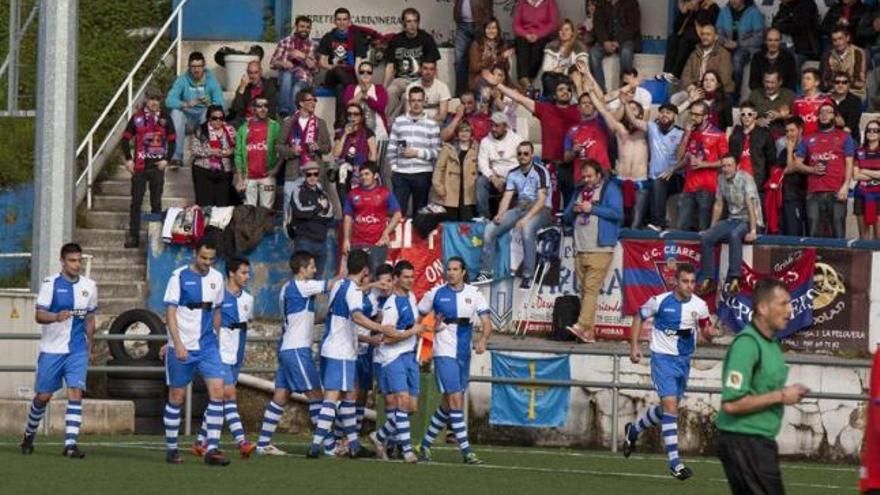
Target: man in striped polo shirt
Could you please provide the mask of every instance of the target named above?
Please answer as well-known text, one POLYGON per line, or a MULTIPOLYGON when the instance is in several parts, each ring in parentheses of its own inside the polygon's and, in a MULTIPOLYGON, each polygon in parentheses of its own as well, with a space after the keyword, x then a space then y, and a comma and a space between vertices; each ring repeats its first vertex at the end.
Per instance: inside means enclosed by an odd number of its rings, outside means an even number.
POLYGON ((428 204, 428 200, 434 166, 441 145, 439 125, 424 112, 425 92, 421 87, 415 86, 408 90, 409 111, 395 119, 392 125, 387 152, 387 159, 392 171, 392 188, 402 212, 406 213, 409 202, 412 196, 412 215, 428 204))

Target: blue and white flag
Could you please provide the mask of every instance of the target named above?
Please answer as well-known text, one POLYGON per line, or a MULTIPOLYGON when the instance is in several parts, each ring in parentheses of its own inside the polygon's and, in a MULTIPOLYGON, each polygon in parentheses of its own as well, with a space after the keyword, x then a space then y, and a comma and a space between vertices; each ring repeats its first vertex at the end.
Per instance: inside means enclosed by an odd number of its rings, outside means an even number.
MULTIPOLYGON (((570 387, 564 386, 555 387, 526 385, 492 384, 490 419, 490 424, 495 425, 535 427, 562 427, 566 422, 569 406, 570 387)), ((570 369, 569 356, 538 358, 528 358, 492 352, 492 376, 508 378, 570 380, 570 369)))
MULTIPOLYGON (((443 249, 442 253, 444 266, 449 258, 459 256, 465 260, 472 281, 480 271, 480 257, 483 245, 483 240, 486 223, 476 222, 444 222, 442 226, 443 230, 442 239, 443 249)), ((511 277, 510 263, 510 254, 511 236, 509 232, 498 238, 496 250, 495 265, 492 269, 494 279, 498 280, 511 277)))

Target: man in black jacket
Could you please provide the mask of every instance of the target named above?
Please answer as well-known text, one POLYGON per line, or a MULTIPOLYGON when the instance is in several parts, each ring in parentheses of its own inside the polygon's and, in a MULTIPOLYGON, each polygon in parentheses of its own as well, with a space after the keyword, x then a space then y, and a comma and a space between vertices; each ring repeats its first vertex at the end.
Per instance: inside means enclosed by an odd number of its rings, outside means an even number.
POLYGON ((763 187, 769 175, 770 167, 775 160, 777 154, 772 136, 766 128, 758 126, 756 122, 758 115, 754 105, 747 102, 742 104, 740 114, 740 125, 735 126, 729 138, 729 153, 739 160, 739 169, 748 173, 753 177, 763 202, 763 187))
POLYGON ((782 86, 796 92, 798 77, 797 65, 794 56, 789 50, 782 46, 782 34, 778 28, 769 28, 765 35, 765 43, 760 52, 751 58, 749 81, 749 89, 754 90, 761 88, 764 75, 771 71, 777 72, 781 77, 782 86))
POLYGON ((320 184, 320 166, 318 162, 312 161, 302 165, 303 176, 294 182, 294 189, 290 197, 289 217, 285 223, 289 237, 293 240, 295 250, 308 252, 315 256, 315 261, 317 269, 316 279, 323 279, 326 261, 326 242, 327 234, 333 222, 334 213, 332 203, 329 197, 320 184))
POLYGON ((859 145, 861 139, 860 132, 860 121, 862 113, 862 104, 861 99, 850 91, 851 80, 848 74, 843 72, 838 72, 834 74, 832 81, 832 87, 829 95, 836 102, 838 109, 838 114, 836 118, 836 126, 845 130, 850 133, 857 146, 859 145))
POLYGON ((269 106, 269 117, 274 119, 278 108, 278 92, 275 80, 263 77, 260 62, 253 61, 248 64, 246 73, 242 77, 236 90, 235 95, 230 107, 230 116, 228 120, 230 124, 237 128, 248 118, 253 117, 253 100, 260 98, 267 99, 269 106))
POLYGON ((818 9, 815 0, 781 0, 778 10, 772 21, 772 27, 777 28, 784 36, 784 42, 793 44, 795 52, 799 60, 818 59, 819 55, 819 42, 818 38, 819 18, 818 9))

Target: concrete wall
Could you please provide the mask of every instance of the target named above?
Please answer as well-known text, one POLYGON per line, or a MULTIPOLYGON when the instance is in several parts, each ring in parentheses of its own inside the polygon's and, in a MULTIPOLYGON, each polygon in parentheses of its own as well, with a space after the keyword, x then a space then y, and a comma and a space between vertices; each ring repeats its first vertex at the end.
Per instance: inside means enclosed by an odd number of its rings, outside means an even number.
MULTIPOLYGON (((11 292, 0 292, 0 334, 17 333, 28 333, 39 334, 39 330, 34 321, 34 308, 36 295, 27 293, 11 292)), ((39 340, 33 340, 24 341, 18 340, 5 340, 0 342, 0 364, 7 366, 34 366, 39 352, 39 340)), ((0 373, 0 398, 28 398, 33 394, 34 378, 34 373, 5 373, 0 373)))
MULTIPOLYGON (((132 434, 134 430, 134 405, 132 401, 116 400, 106 400, 84 399, 83 404, 83 417, 81 433, 86 435, 93 434, 113 435, 120 434, 132 434)), ((27 417, 30 404, 29 400, 0 400, 0 434, 20 434, 27 421, 27 417)), ((41 424, 40 432, 52 435, 64 434, 66 401, 62 400, 52 400, 41 424)))

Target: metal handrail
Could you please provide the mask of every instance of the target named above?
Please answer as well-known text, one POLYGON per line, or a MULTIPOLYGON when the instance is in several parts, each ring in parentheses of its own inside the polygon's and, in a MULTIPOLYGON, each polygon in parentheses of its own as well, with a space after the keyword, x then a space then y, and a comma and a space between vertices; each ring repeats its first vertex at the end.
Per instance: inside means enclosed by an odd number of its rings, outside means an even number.
MULTIPOLYGON (((39 9, 39 2, 36 2, 33 6, 26 20, 17 33, 10 32, 10 36, 15 35, 15 43, 19 45, 35 17, 39 9)), ((0 80, 4 77, 11 61, 12 53, 9 53, 0 67, 0 80)))
MULTIPOLYGON (((154 68, 135 93, 134 88, 134 78, 161 39, 167 34, 172 23, 176 20, 176 35, 174 40, 160 58, 159 66, 172 50, 176 49, 176 72, 180 73, 182 66, 182 35, 183 9, 189 0, 181 0, 169 17, 157 33, 148 47, 129 73, 94 124, 78 146, 74 158, 78 158, 86 151, 86 166, 76 181, 75 187, 79 189, 85 180, 85 197, 88 209, 92 208, 92 190, 94 177, 99 171, 94 170, 95 159, 104 151, 115 131, 121 124, 129 119, 133 111, 133 106, 143 92, 155 73, 154 68), (111 111, 118 102, 124 91, 128 94, 126 108, 97 149, 94 148, 95 135, 111 111)), ((77 194, 77 205, 83 199, 77 194)))

